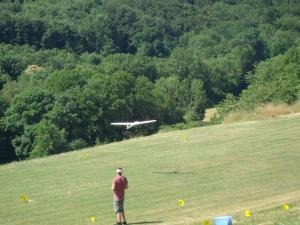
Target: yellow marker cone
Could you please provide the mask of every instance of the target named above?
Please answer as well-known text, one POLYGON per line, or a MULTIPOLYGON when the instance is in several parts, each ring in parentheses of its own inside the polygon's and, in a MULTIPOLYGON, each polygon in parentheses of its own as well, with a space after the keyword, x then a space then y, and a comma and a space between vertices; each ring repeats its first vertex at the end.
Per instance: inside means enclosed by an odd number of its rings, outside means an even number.
POLYGON ((204 220, 203 223, 203 225, 211 225, 211 221, 209 220, 204 220))
POLYGON ((28 200, 27 196, 24 194, 23 193, 20 197, 20 200, 23 202, 27 202, 28 200))
POLYGON ((185 202, 183 199, 179 199, 178 202, 180 206, 184 206, 185 202))
POLYGON ((250 217, 251 216, 251 212, 248 210, 246 210, 245 213, 245 217, 250 217))
POLYGON ((94 216, 89 219, 94 223, 96 222, 96 217, 94 216))
POLYGON ((288 211, 289 209, 289 205, 288 204, 284 204, 282 207, 282 208, 284 211, 288 211))

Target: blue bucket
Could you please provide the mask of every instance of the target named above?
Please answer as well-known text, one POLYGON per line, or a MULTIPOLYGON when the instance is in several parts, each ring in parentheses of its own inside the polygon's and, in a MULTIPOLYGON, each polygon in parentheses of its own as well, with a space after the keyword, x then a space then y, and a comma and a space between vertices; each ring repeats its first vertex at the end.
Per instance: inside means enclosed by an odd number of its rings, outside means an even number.
POLYGON ((232 225, 232 217, 230 216, 221 216, 223 217, 218 217, 214 218, 215 225, 232 225))

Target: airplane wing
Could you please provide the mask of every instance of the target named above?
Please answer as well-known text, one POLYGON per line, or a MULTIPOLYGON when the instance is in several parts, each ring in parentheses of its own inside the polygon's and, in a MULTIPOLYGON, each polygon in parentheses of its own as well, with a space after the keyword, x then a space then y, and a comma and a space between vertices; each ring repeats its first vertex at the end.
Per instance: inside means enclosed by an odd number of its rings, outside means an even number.
POLYGON ((135 123, 131 122, 114 122, 116 123, 111 123, 111 125, 120 126, 126 126, 126 129, 130 129, 131 127, 135 125, 135 123))
POLYGON ((136 121, 135 123, 136 125, 143 124, 152 123, 157 121, 155 120, 150 120, 146 121, 136 121))
POLYGON ((114 122, 116 123, 111 123, 111 125, 115 125, 119 126, 126 125, 124 126, 131 125, 134 123, 126 122, 114 122))

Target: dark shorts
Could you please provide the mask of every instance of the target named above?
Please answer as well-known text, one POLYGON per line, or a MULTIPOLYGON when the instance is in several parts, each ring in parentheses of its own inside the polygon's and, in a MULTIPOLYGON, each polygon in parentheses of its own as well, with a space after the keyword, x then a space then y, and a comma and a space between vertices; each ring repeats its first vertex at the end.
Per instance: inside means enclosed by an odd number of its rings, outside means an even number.
POLYGON ((124 212, 124 200, 118 200, 120 201, 113 200, 113 204, 115 213, 124 212))

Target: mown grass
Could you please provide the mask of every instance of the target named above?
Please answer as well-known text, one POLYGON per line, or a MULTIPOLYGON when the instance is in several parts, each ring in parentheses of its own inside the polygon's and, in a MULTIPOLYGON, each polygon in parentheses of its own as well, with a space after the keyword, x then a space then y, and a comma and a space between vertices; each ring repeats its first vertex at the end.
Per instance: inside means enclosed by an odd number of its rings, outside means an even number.
POLYGON ((300 202, 296 202, 289 205, 290 208, 286 211, 282 209, 282 206, 279 206, 272 208, 259 211, 253 211, 252 215, 250 217, 246 218, 245 216, 241 215, 237 215, 236 218, 236 224, 253 225, 298 225, 300 221, 300 202))
POLYGON ((285 221, 289 224, 300 224, 299 211, 291 211, 300 206, 300 116, 296 117, 286 117, 261 121, 212 126, 165 133, 126 141, 39 159, 0 166, 0 225, 78 225, 93 224, 89 217, 96 216, 96 224, 110 225, 115 222, 112 206, 111 181, 116 167, 122 166, 129 181, 126 204, 127 220, 133 224, 158 224, 162 225, 179 224, 201 224, 201 221, 222 215, 233 215, 237 224, 262 224, 272 221, 277 224, 276 217, 285 221), (283 215, 274 213, 283 203, 294 204, 295 208, 283 215), (242 215, 246 208, 254 212, 251 221, 245 219, 242 215), (22 203, 18 197, 25 192, 32 203, 22 203), (185 207, 178 206, 178 199, 185 199, 185 207), (80 156, 84 152, 88 154, 87 158, 80 156))
MULTIPOLYGON (((282 205, 280 206, 273 207, 262 209, 263 208, 258 209, 248 210, 246 211, 250 211, 250 217, 246 217, 245 215, 245 211, 240 211, 233 214, 233 224, 240 225, 299 225, 300 217, 300 202, 295 202, 293 203, 288 205, 289 209, 287 210, 283 209, 282 205)), ((213 224, 214 219, 212 218, 213 219, 208 219, 193 223, 195 224, 193 225, 201 225, 205 223, 205 221, 208 221, 208 223, 213 224)))

